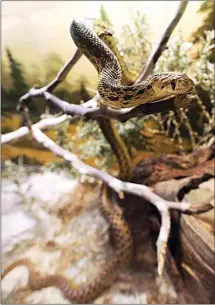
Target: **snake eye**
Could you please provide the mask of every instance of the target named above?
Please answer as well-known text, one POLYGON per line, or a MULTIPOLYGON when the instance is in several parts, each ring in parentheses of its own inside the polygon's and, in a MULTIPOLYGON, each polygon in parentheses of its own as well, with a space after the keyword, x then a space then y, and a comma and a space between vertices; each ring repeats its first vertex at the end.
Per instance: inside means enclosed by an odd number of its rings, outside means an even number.
POLYGON ((175 90, 176 85, 175 81, 173 81, 169 84, 171 84, 172 90, 175 90))

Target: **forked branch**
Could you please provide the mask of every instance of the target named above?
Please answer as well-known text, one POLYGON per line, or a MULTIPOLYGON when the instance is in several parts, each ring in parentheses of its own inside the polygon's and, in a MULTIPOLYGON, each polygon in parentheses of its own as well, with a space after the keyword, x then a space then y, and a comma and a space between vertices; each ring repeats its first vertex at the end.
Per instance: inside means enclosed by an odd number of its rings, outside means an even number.
MULTIPOLYGON (((147 62, 143 67, 143 68, 135 82, 135 84, 147 78, 152 72, 156 63, 164 50, 165 50, 167 43, 174 29, 183 15, 189 1, 182 0, 180 3, 175 15, 166 28, 161 36, 161 38, 156 45, 149 58, 147 62)), ((17 108, 20 111, 23 107, 23 106, 29 103, 33 97, 43 96, 46 91, 50 93, 66 78, 68 74, 81 57, 83 53, 77 48, 72 58, 68 60, 68 61, 62 68, 57 75, 56 78, 47 85, 43 87, 38 89, 32 88, 24 95, 20 99, 17 108)), ((98 92, 94 98, 99 102, 100 98, 98 92)), ((153 109, 154 113, 160 112, 160 110, 155 111, 155 107, 160 103, 157 103, 153 109)), ((140 109, 133 111, 138 113, 140 109)), ((51 99, 50 100, 51 102, 55 102, 51 99)), ((142 114, 147 114, 146 112, 142 114)), ((167 111, 171 109, 167 109, 167 111)))
MULTIPOLYGON (((82 53, 77 49, 74 55, 64 66, 59 72, 54 80, 42 88, 32 88, 24 95, 20 99, 17 109, 22 110, 36 97, 43 97, 58 106, 65 114, 58 118, 42 120, 36 124, 32 125, 29 132, 28 127, 23 127, 11 133, 2 136, 2 143, 7 143, 15 139, 26 136, 30 131, 35 140, 54 153, 67 161, 83 175, 90 175, 101 180, 118 193, 125 192, 130 193, 143 198, 152 203, 161 212, 161 227, 157 242, 158 268, 158 272, 161 276, 164 266, 166 249, 170 228, 170 209, 177 209, 183 211, 189 210, 191 204, 184 202, 173 202, 167 201, 153 193, 152 189, 146 186, 122 181, 105 172, 99 170, 84 163, 75 155, 59 146, 44 134, 40 129, 51 127, 70 119, 66 114, 72 115, 77 115, 95 119, 99 117, 103 117, 111 119, 116 119, 121 121, 125 121, 132 117, 145 115, 170 110, 174 108, 175 104, 175 98, 166 99, 164 103, 145 104, 131 109, 117 111, 110 109, 105 109, 96 106, 100 99, 98 92, 94 98, 83 105, 76 105, 70 104, 58 98, 52 94, 53 90, 64 80, 72 68, 81 57, 82 53)), ((181 1, 178 11, 164 32, 160 40, 149 58, 146 65, 135 82, 135 84, 145 79, 152 71, 157 60, 165 48, 171 34, 184 12, 188 2, 186 1, 181 1)))
POLYGON ((83 162, 74 154, 64 149, 58 145, 52 140, 43 133, 36 124, 32 126, 31 131, 33 138, 39 143, 51 151, 55 154, 61 157, 66 161, 70 163, 78 172, 84 175, 89 175, 94 177, 102 181, 118 193, 126 192, 143 198, 153 204, 159 211, 161 215, 161 219, 162 223, 160 231, 157 242, 158 271, 161 276, 164 266, 167 243, 169 237, 170 227, 170 209, 177 209, 181 211, 188 211, 190 207, 190 204, 185 202, 174 202, 168 201, 160 197, 153 192, 153 190, 146 186, 128 182, 123 181, 105 172, 93 167, 88 165, 83 162))

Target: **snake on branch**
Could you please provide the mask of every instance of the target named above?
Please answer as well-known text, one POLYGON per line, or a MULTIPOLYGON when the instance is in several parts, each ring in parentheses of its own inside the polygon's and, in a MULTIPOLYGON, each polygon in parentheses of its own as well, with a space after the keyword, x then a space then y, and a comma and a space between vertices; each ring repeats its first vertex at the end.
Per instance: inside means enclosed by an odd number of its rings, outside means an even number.
MULTIPOLYGON (((98 91, 101 97, 101 106, 106 107, 110 107, 114 109, 129 108, 145 103, 150 103, 165 99, 169 97, 175 97, 175 106, 179 108, 188 106, 194 102, 195 88, 193 81, 184 73, 170 72, 153 75, 146 80, 135 85, 122 71, 116 53, 111 45, 111 39, 107 35, 99 36, 82 22, 74 20, 71 25, 70 32, 74 42, 77 46, 95 67, 98 73, 98 91)), ((42 275, 36 270, 34 265, 29 259, 25 258, 16 261, 7 267, 2 274, 2 279, 12 270, 17 266, 24 265, 28 268, 29 274, 28 285, 33 290, 37 290, 48 287, 54 286, 60 289, 65 298, 72 302, 81 303, 87 303, 91 302, 103 292, 106 288, 110 287, 124 265, 129 262, 132 256, 133 244, 132 236, 128 225, 124 218, 122 211, 111 201, 111 190, 105 185, 103 185, 102 198, 102 214, 110 225, 109 230, 111 240, 115 249, 115 255, 113 259, 104 262, 94 281, 85 284, 75 288, 72 281, 62 275, 42 275)), ((103 118, 98 120, 100 126, 115 155, 119 165, 119 179, 128 181, 131 173, 131 161, 126 147, 115 127, 112 120, 103 118)))

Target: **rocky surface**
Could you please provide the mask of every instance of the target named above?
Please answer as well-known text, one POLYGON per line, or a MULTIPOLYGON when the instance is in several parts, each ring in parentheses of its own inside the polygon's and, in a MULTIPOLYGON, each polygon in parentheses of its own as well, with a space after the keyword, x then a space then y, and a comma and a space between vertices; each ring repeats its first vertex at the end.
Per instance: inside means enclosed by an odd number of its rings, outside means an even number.
MULTIPOLYGON (((108 225, 99 212, 100 201, 99 196, 99 185, 80 184, 77 180, 70 179, 62 174, 57 174, 46 171, 42 173, 33 173, 24 179, 18 186, 7 179, 3 179, 2 186, 2 205, 3 209, 2 222, 3 254, 3 269, 12 262, 20 258, 28 257, 34 262, 37 269, 43 274, 51 274, 60 273, 72 279, 75 284, 87 283, 95 277, 103 260, 108 260, 115 254, 109 243, 108 225)), ((139 304, 150 303, 175 303, 178 298, 166 271, 161 279, 156 275, 156 255, 148 235, 145 239, 138 257, 139 263, 129 266, 122 275, 127 279, 117 281, 94 302, 96 303, 139 304)), ((39 291, 32 291, 27 287, 28 272, 26 267, 21 266, 16 268, 7 275, 2 282, 3 303, 10 304, 16 304, 20 303, 27 304, 69 304, 68 300, 64 298, 59 290, 53 287, 46 288, 39 291)))

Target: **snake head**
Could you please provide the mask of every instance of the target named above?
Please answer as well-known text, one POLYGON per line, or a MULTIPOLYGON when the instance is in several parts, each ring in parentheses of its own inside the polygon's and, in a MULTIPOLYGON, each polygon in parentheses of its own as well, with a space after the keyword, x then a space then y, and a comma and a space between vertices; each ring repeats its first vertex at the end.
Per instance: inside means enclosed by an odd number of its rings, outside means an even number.
POLYGON ((194 90, 195 86, 195 85, 192 79, 189 78, 186 74, 182 73, 180 75, 179 73, 174 81, 174 79, 170 81, 170 84, 173 91, 178 94, 185 94, 190 92, 194 90))

